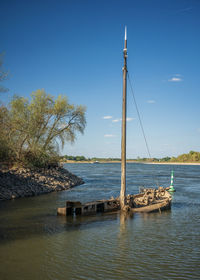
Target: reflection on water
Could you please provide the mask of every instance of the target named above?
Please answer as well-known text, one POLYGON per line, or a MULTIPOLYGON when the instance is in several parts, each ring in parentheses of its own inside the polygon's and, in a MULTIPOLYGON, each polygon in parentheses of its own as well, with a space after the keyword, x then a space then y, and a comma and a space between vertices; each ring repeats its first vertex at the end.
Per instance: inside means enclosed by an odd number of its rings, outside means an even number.
MULTIPOLYGON (((86 184, 67 191, 37 197, 21 199, 0 203, 0 271, 1 279, 80 279, 191 279, 198 279, 200 274, 199 264, 200 254, 200 241, 199 237, 200 225, 200 166, 172 166, 175 173, 175 186, 177 191, 173 196, 172 210, 161 213, 125 215, 121 213, 101 214, 89 217, 63 217, 55 215, 57 207, 64 206, 66 199, 79 200, 83 202, 114 196, 118 196, 120 185, 120 164, 101 164, 97 165, 85 164, 72 164, 67 167, 74 173, 84 178, 86 184)), ((168 186, 170 181, 170 172, 172 167, 137 164, 128 164, 127 169, 128 193, 137 193, 140 185, 152 186, 155 174, 160 185, 168 186)))
POLYGON ((124 235, 122 234, 125 233, 127 228, 127 221, 128 223, 129 219, 133 219, 134 218, 134 214, 131 212, 126 212, 122 211, 119 213, 120 223, 120 234, 124 235))

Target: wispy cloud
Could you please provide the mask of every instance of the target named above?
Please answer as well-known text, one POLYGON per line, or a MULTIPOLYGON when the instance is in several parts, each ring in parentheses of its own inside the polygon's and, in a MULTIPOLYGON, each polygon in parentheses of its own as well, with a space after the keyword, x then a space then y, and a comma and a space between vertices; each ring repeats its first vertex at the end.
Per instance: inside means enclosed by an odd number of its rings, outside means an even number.
POLYGON ((136 118, 127 117, 126 121, 127 119, 127 122, 134 120, 136 118))
MULTIPOLYGON (((115 123, 122 121, 122 119, 120 118, 116 119, 113 119, 112 122, 115 123)), ((127 119, 127 122, 134 120, 136 118, 127 117, 126 121, 127 119)))
POLYGON ((147 100, 147 103, 152 104, 156 103, 156 101, 154 100, 147 100))
POLYGON ((182 79, 177 77, 173 77, 168 80, 170 82, 181 82, 182 80, 182 79))
POLYGON ((121 118, 117 119, 113 119, 112 122, 114 123, 122 121, 121 120, 121 118))
POLYGON ((111 134, 105 134, 104 137, 107 138, 111 138, 116 136, 112 134, 111 134))
POLYGON ((106 119, 112 119, 112 116, 104 116, 101 118, 106 119))
POLYGON ((183 81, 182 75, 180 74, 175 74, 169 79, 167 80, 170 82, 179 82, 183 81))

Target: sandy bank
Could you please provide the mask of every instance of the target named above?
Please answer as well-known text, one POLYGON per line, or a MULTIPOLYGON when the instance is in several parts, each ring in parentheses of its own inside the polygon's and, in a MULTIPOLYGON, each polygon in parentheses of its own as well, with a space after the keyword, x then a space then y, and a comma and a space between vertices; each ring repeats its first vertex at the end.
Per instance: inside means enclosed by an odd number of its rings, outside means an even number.
POLYGON ((7 200, 22 197, 26 197, 35 196, 48 193, 55 191, 59 191, 66 190, 75 186, 80 185, 85 182, 80 178, 61 167, 56 167, 58 168, 32 170, 23 168, 14 168, 10 169, 6 168, 0 168, 0 200, 7 200))

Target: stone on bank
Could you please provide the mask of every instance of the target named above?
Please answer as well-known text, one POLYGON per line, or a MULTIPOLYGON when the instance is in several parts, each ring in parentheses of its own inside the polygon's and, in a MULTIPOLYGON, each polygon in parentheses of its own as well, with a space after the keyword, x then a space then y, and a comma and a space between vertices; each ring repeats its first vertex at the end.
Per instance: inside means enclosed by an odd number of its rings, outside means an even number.
POLYGON ((6 168, 0 167, 0 200, 7 200, 16 198, 25 197, 35 196, 48 193, 55 191, 59 191, 66 190, 73 187, 83 184, 84 182, 83 180, 62 167, 56 167, 48 169, 36 169, 32 170, 27 168, 6 168))

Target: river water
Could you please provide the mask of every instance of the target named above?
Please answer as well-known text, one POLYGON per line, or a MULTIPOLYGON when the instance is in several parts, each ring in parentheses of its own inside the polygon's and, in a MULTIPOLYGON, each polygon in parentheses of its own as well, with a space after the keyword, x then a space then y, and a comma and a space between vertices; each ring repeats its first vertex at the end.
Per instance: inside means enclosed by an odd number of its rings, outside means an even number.
POLYGON ((144 279, 152 280, 161 279, 200 279, 200 166, 158 165, 128 163, 127 168, 127 193, 137 193, 139 186, 151 187, 157 184, 169 187, 171 170, 173 169, 176 192, 173 196, 172 209, 163 213, 139 214, 128 216, 117 214, 101 214, 91 217, 60 217, 56 215, 56 208, 65 206, 65 200, 78 200, 82 202, 90 201, 119 195, 120 187, 120 163, 112 164, 72 164, 66 165, 67 169, 85 180, 85 184, 66 191, 36 197, 19 199, 0 203, 0 280, 15 279, 41 280, 62 280, 81 279, 94 280, 101 279, 118 280, 133 279, 137 280, 144 279))

